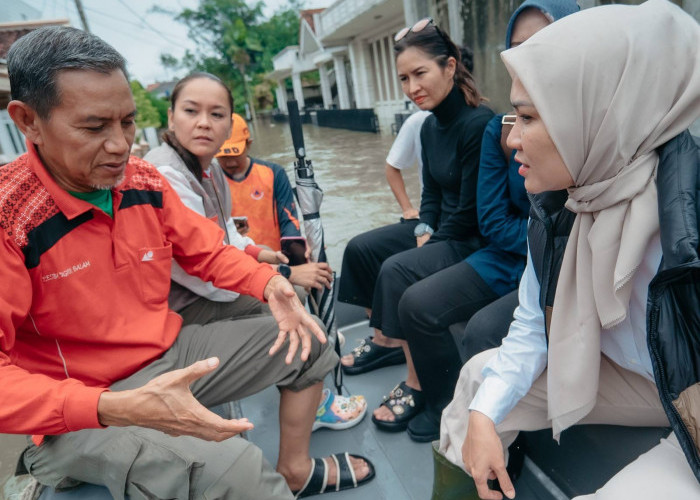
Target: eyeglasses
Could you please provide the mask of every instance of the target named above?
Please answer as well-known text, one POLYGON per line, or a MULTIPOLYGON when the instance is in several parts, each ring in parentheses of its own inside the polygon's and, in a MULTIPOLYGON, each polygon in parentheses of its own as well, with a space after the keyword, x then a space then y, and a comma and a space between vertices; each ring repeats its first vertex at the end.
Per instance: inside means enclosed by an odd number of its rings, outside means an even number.
POLYGON ((501 121, 501 125, 515 125, 516 121, 517 115, 513 114, 506 114, 502 117, 501 121))
POLYGON ((402 29, 395 35, 394 40, 396 43, 403 39, 411 32, 415 33, 419 32, 423 30, 427 27, 434 24, 434 20, 430 17, 426 17, 416 22, 413 26, 409 27, 408 26, 402 29))

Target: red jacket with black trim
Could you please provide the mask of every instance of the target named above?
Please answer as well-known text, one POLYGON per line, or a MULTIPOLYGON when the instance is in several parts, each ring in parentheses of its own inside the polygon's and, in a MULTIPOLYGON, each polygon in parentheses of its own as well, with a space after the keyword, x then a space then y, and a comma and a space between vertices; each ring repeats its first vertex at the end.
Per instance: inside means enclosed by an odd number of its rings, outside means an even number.
POLYGON ((114 219, 90 203, 77 199, 58 186, 43 165, 32 144, 28 143, 28 153, 0 169, 0 265, 3 285, 0 290, 0 433, 57 434, 100 426, 96 413, 99 395, 114 382, 127 377, 163 354, 174 343, 181 326, 181 317, 167 307, 172 257, 188 272, 221 287, 263 299, 264 288, 274 273, 269 265, 261 264, 233 246, 223 245, 224 233, 217 225, 185 207, 165 179, 148 163, 132 156, 126 168, 125 180, 112 190, 114 219))

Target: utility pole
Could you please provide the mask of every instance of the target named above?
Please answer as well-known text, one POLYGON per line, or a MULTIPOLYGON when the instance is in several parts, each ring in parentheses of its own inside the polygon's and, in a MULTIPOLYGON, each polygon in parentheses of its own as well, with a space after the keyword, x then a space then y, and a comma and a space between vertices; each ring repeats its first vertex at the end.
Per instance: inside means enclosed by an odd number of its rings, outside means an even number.
POLYGON ((88 32, 89 33, 90 31, 85 13, 83 9, 82 2, 81 0, 75 0, 75 4, 81 20, 83 27, 84 31, 88 32))

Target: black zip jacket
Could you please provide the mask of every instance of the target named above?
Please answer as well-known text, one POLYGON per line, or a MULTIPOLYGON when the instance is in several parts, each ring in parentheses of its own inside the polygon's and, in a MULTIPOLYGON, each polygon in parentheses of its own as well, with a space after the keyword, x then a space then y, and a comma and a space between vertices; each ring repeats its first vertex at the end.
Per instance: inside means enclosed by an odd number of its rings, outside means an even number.
POLYGON ((433 228, 435 232, 430 238, 429 243, 448 240, 465 241, 475 237, 480 237, 476 207, 477 178, 478 174, 482 139, 485 127, 494 114, 490 109, 482 104, 477 107, 468 106, 459 88, 455 85, 451 91, 426 119, 421 129, 423 191, 421 197, 420 220, 433 228))

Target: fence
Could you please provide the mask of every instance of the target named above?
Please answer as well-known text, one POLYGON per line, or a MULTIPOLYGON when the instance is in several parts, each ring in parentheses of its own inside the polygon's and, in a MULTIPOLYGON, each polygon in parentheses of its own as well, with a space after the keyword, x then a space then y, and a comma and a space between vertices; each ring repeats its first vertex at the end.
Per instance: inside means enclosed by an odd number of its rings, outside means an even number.
POLYGON ((377 117, 373 109, 350 109, 346 110, 315 110, 317 126, 378 133, 379 130, 377 117))

